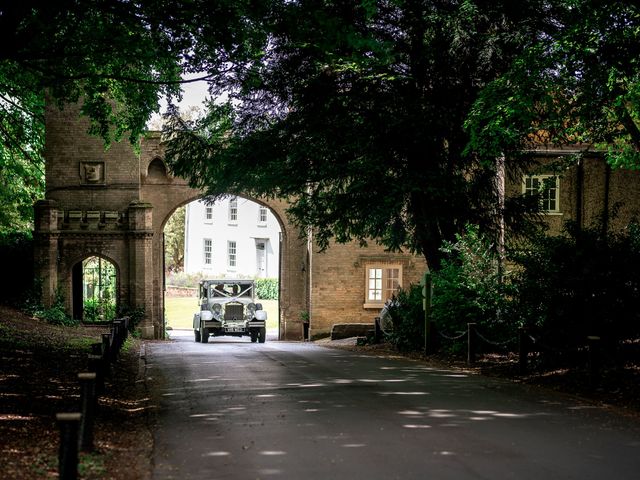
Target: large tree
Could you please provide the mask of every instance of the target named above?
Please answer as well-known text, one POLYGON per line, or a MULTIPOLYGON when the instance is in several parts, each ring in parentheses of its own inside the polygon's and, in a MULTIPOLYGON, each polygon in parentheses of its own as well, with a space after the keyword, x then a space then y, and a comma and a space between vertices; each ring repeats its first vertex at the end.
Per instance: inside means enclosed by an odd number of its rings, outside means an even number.
POLYGON ((613 167, 640 168, 640 7, 637 2, 626 0, 578 0, 562 2, 564 7, 555 17, 557 28, 545 35, 540 36, 536 42, 527 47, 506 72, 488 85, 482 92, 468 120, 468 126, 472 136, 472 147, 488 155, 496 154, 508 145, 513 149, 526 147, 528 142, 541 142, 558 145, 577 144, 585 151, 602 150, 613 167))
POLYGON ((230 192, 286 197, 292 201, 289 212, 302 228, 313 227, 318 244, 325 248, 333 238, 339 241, 374 239, 392 250, 407 248, 423 254, 432 268, 438 268, 441 257, 440 246, 471 222, 491 227, 496 222, 495 155, 469 148, 470 135, 465 123, 484 88, 507 72, 523 52, 554 31, 556 14, 553 1, 505 2, 420 0, 336 1, 304 0, 294 1, 272 1, 253 37, 263 36, 258 50, 243 49, 238 59, 230 55, 223 71, 212 81, 212 93, 229 95, 228 103, 215 103, 199 122, 187 124, 176 118, 168 130, 168 157, 175 172, 190 179, 192 184, 212 195, 230 192))
MULTIPOLYGON (((111 141, 125 138, 136 144, 151 114, 159 109, 158 102, 162 96, 172 98, 180 92, 181 75, 203 69, 195 55, 193 39, 196 32, 206 36, 210 47, 223 43, 230 52, 235 41, 235 25, 247 4, 231 0, 194 0, 177 2, 165 0, 22 0, 0 2, 0 200, 3 206, 0 212, 0 231, 28 229, 34 200, 42 196, 44 188, 44 162, 43 158, 45 97, 59 105, 80 102, 82 113, 90 118, 90 132, 103 138, 106 148, 111 141)), ((215 70, 223 58, 207 59, 207 66, 215 70)))

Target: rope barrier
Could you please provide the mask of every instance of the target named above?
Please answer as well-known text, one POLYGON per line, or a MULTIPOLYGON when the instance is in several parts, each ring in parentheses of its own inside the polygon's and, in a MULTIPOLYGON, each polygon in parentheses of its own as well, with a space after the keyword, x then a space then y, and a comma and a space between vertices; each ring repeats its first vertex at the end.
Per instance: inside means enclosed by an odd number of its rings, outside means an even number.
POLYGON ((454 336, 448 336, 438 330, 436 330, 436 331, 439 335, 447 340, 453 341, 458 340, 462 338, 468 334, 466 333, 468 332, 464 331, 458 335, 454 336))
POLYGON ((485 342, 491 345, 502 347, 504 347, 515 342, 517 338, 518 337, 513 337, 510 339, 506 341, 502 342, 495 342, 490 340, 485 337, 476 329, 475 332, 478 337, 485 342))

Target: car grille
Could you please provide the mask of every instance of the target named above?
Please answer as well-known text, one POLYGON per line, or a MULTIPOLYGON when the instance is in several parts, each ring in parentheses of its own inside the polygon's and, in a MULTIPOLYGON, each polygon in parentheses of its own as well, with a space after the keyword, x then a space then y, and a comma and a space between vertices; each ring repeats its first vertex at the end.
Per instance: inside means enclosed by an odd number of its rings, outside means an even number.
POLYGON ((235 318, 239 320, 243 319, 243 314, 244 306, 241 304, 227 304, 225 307, 224 320, 231 320, 235 318))

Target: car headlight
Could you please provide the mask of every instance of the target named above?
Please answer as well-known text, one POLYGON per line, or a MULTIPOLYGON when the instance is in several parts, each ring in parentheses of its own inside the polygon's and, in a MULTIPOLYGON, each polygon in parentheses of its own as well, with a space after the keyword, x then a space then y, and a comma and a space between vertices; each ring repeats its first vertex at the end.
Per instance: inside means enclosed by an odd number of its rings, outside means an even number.
POLYGON ((256 310, 256 306, 254 303, 250 303, 248 304, 247 304, 246 308, 249 315, 253 315, 253 314, 256 310))
POLYGON ((218 314, 221 312, 222 308, 221 304, 217 303, 215 303, 212 305, 212 309, 214 313, 218 314))

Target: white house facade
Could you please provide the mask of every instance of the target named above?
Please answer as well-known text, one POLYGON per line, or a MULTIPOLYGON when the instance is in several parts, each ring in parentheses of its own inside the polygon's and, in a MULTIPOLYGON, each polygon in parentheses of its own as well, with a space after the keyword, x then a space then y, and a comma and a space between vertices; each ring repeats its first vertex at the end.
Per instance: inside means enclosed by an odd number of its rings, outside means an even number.
POLYGON ((250 200, 240 197, 229 197, 208 205, 205 199, 192 202, 186 206, 185 223, 185 238, 184 269, 186 273, 204 273, 207 277, 278 278, 281 228, 278 221, 271 211, 266 207, 250 200))

